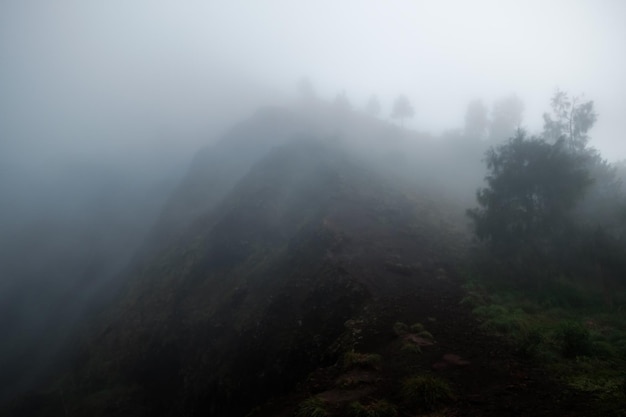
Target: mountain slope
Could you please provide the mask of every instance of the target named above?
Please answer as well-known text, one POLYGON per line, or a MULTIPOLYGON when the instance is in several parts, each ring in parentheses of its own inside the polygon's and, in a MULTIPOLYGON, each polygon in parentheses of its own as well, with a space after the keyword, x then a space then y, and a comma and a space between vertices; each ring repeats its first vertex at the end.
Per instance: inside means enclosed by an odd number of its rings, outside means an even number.
POLYGON ((74 372, 55 387, 62 394, 65 409, 46 402, 39 414, 102 415, 242 415, 271 396, 284 392, 321 364, 331 364, 350 344, 344 322, 365 315, 375 318, 386 303, 381 301, 415 290, 413 277, 453 259, 454 251, 438 222, 427 223, 416 200, 392 187, 390 183, 334 146, 316 141, 297 141, 275 148, 257 162, 212 209, 208 206, 168 247, 134 274, 118 305, 109 312, 87 338, 74 372))
MULTIPOLYGON (((452 204, 423 191, 400 164, 413 160, 409 154, 402 158, 401 136, 393 142, 377 142, 384 128, 369 136, 367 147, 353 136, 324 136, 322 119, 311 124, 296 114, 275 109, 262 112, 235 129, 223 141, 201 153, 162 214, 149 239, 126 274, 118 300, 85 330, 72 369, 42 390, 14 402, 0 414, 14 416, 246 416, 291 416, 308 395, 322 400, 332 415, 344 415, 356 399, 367 407, 382 399, 392 400, 406 416, 415 412, 399 395, 399 385, 408 375, 438 375, 453 387, 457 399, 445 416, 547 415, 588 415, 565 389, 530 364, 520 362, 502 342, 484 333, 461 302, 463 291, 453 273, 466 254, 467 236, 459 230, 457 211, 452 204), (393 336, 396 321, 424 323, 435 340, 411 332, 393 336), (350 368, 345 358, 369 358, 364 352, 377 352, 382 359, 378 365, 350 368), (306 130, 317 134, 318 139, 297 139, 306 130)), ((418 157, 436 166, 437 161, 425 153, 418 157)))

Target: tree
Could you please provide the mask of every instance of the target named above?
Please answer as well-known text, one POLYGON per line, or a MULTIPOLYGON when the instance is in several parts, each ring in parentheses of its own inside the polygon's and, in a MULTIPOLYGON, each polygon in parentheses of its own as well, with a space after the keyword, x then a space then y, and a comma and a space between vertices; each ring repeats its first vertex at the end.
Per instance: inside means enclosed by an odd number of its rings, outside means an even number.
POLYGON ((570 150, 575 151, 584 151, 589 139, 587 132, 593 127, 597 119, 597 115, 594 109, 594 101, 582 102, 582 96, 574 96, 571 99, 567 93, 557 89, 551 101, 552 114, 544 113, 543 117, 544 121, 544 137, 551 142, 555 142, 559 140, 565 140, 570 150))
POLYGON ((489 125, 488 114, 487 116, 488 111, 482 100, 478 99, 472 101, 468 104, 465 116, 465 125, 464 134, 466 138, 475 139, 483 139, 489 125))
POLYGON ((491 116, 491 122, 489 128, 489 140, 494 143, 501 143, 514 135, 516 129, 520 127, 521 122, 524 109, 524 105, 521 99, 515 95, 511 95, 500 99, 494 103, 491 116))
POLYGON ((497 261, 489 266, 505 266, 498 274, 539 283, 541 279, 558 276, 574 279, 586 286, 592 285, 604 292, 606 303, 612 305, 612 294, 619 286, 624 287, 626 272, 626 198, 616 168, 607 163, 595 149, 587 146, 588 138, 587 133, 597 118, 593 108, 593 102, 582 103, 578 98, 570 100, 567 94, 558 90, 551 102, 553 115, 544 115, 545 126, 541 137, 529 137, 521 130, 505 144, 490 148, 486 155, 488 174, 486 178, 487 186, 477 192, 478 207, 467 212, 473 223, 477 238, 485 243, 490 253, 497 261))
POLYGON ((405 119, 413 117, 415 113, 413 107, 408 99, 405 95, 399 95, 395 101, 393 107, 391 117, 399 119, 402 127, 405 119))
POLYGON ((488 171, 487 187, 477 191, 478 208, 467 211, 474 223, 476 236, 487 243, 495 254, 506 256, 529 251, 536 255, 540 254, 545 255, 554 250, 559 236, 568 226, 570 213, 580 199, 591 182, 580 156, 567 151, 562 140, 552 145, 539 137, 528 137, 523 130, 518 130, 517 134, 506 143, 488 151, 486 157, 488 171))
POLYGON ((334 106, 339 110, 342 112, 347 112, 351 110, 351 105, 347 97, 346 91, 342 91, 336 95, 334 102, 334 106))
POLYGON ((376 95, 372 95, 368 101, 365 108, 366 113, 367 113, 374 117, 378 117, 380 113, 381 109, 380 103, 378 98, 376 95))

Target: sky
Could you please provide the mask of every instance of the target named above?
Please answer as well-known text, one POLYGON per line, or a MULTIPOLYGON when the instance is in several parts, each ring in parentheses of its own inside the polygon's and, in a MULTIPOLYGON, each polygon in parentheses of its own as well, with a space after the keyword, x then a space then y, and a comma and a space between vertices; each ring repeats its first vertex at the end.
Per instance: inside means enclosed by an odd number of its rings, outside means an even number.
POLYGON ((63 156, 113 152, 129 148, 198 147, 210 136, 261 104, 273 104, 294 93, 298 79, 307 76, 320 96, 330 99, 343 90, 355 107, 362 107, 371 94, 379 95, 386 115, 395 96, 405 93, 413 103, 417 114, 408 126, 435 134, 462 126, 466 103, 479 97, 489 105, 497 98, 515 93, 526 103, 525 123, 532 132, 541 129, 541 114, 548 109, 550 97, 557 88, 594 100, 599 117, 591 141, 609 160, 626 159, 626 141, 622 140, 626 119, 626 24, 626 2, 618 0, 488 1, 459 1, 277 0, 255 1, 145 0, 69 1, 1 0, 0 13, 0 140, 27 155, 35 148, 63 156))

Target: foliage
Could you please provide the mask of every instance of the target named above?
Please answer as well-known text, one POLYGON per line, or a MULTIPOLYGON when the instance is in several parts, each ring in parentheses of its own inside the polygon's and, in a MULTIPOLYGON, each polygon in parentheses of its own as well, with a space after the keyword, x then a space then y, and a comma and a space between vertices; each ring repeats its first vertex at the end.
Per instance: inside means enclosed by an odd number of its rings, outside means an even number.
POLYGON ((351 403, 348 408, 348 415, 354 417, 396 417, 398 414, 395 406, 385 400, 379 400, 367 405, 364 405, 357 401, 351 403))
POLYGON ((415 354, 421 354, 422 352, 421 347, 415 343, 409 342, 405 342, 402 346, 401 350, 408 353, 415 354))
POLYGON ((488 290, 475 281, 468 287, 470 291, 485 294, 482 305, 477 305, 473 312, 483 323, 483 327, 501 336, 513 346, 520 355, 540 361, 550 372, 552 377, 561 380, 572 388, 589 393, 600 400, 598 407, 602 407, 604 416, 626 406, 626 395, 621 391, 626 377, 621 370, 626 369, 626 330, 626 311, 606 312, 606 308, 593 293, 580 291, 565 282, 547 286, 542 292, 530 294, 492 287, 488 290))
POLYGON ((393 107, 391 117, 399 119, 401 124, 403 125, 404 119, 413 117, 415 113, 413 106, 405 95, 400 95, 395 99, 393 107))
POLYGON ((547 141, 555 142, 564 140, 570 150, 575 151, 583 151, 585 148, 589 139, 588 132, 593 126, 597 119, 597 114, 595 113, 593 101, 581 102, 582 96, 571 97, 565 92, 557 89, 551 101, 552 114, 544 113, 544 135, 547 141))
POLYGON ((591 182, 586 171, 581 168, 579 157, 565 151, 561 142, 552 145, 537 137, 528 138, 523 130, 519 130, 516 135, 505 144, 489 150, 486 157, 487 165, 490 172, 486 179, 488 186, 477 193, 479 208, 468 210, 468 214, 474 223, 476 235, 480 239, 487 242, 493 251, 501 255, 528 252, 538 255, 544 255, 551 250, 556 249, 555 241, 561 236, 568 226, 568 213, 582 196, 586 188, 591 182))
POLYGON ((401 395, 404 400, 409 406, 418 408, 425 411, 430 411, 436 409, 455 398, 452 389, 446 381, 440 378, 429 375, 416 375, 403 381, 401 389, 401 395))
POLYGON ((316 397, 310 397, 299 404, 298 408, 296 412, 296 417, 327 417, 330 415, 326 408, 325 403, 320 399, 316 397))
POLYGON ((379 364, 381 360, 381 356, 377 354, 369 353, 360 353, 352 351, 345 353, 343 359, 343 365, 344 369, 351 369, 356 367, 367 368, 375 368, 379 364))
POLYGON ((418 331, 417 336, 425 339, 434 340, 434 338, 432 334, 429 331, 423 330, 419 332, 418 331))
POLYGON ((410 331, 413 333, 417 333, 421 332, 425 330, 424 326, 420 323, 415 323, 410 326, 410 331))
POLYGON ((396 322, 393 326, 393 330, 395 334, 399 337, 408 334, 410 331, 409 327, 404 323, 400 322, 396 322))
POLYGON ((488 150, 486 156, 488 174, 486 178, 487 186, 477 192, 478 207, 466 212, 473 222, 477 239, 484 243, 492 259, 485 258, 488 268, 514 280, 519 284, 536 284, 563 277, 602 289, 607 305, 615 305, 612 295, 617 287, 626 285, 626 198, 617 169, 606 162, 596 150, 587 146, 589 132, 597 118, 592 101, 583 102, 580 97, 570 98, 566 93, 557 90, 551 102, 552 112, 544 114, 544 130, 541 136, 528 137, 521 129, 506 143, 488 150))

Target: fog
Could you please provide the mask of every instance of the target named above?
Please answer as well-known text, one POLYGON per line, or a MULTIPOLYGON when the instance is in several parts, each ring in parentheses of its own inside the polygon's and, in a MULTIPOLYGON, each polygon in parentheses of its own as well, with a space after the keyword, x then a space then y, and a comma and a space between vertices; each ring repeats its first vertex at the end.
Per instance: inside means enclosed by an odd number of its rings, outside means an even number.
MULTIPOLYGON (((594 101, 599 117, 590 142, 611 162, 626 158, 626 143, 623 138, 626 109, 626 57, 624 53, 626 3, 619 0, 589 1, 328 1, 125 1, 2 1, 0 5, 0 263, 1 328, 10 338, 3 365, 17 357, 45 361, 33 346, 53 332, 59 345, 96 294, 125 267, 145 237, 197 150, 218 140, 229 128, 262 106, 292 104, 299 80, 308 79, 317 97, 329 101, 342 92, 354 109, 363 109, 372 94, 381 99, 381 118, 390 121, 392 102, 401 93, 410 99, 416 114, 404 126, 435 142, 443 133, 463 128, 466 107, 473 100, 480 99, 490 108, 500 98, 515 94, 525 103, 522 124, 532 132, 541 130, 543 114, 556 87, 594 101), (52 311, 62 319, 47 318, 52 311)), ((28 384, 28 371, 10 370, 3 384, 28 384)))

